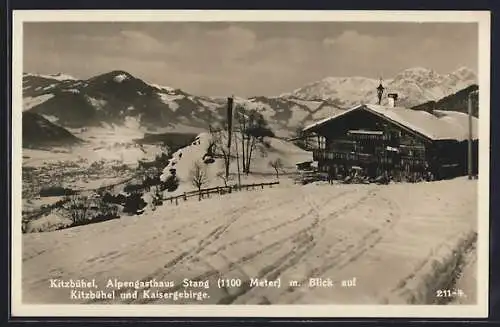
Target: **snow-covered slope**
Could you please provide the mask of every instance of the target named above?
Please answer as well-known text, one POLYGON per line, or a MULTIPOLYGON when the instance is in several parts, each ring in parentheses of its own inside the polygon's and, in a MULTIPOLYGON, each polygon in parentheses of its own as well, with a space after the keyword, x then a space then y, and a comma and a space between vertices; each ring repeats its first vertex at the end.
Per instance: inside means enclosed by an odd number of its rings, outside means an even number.
POLYGON ((219 161, 211 164, 205 164, 203 161, 205 153, 206 154, 210 144, 211 138, 210 134, 206 133, 202 133, 193 140, 192 144, 173 153, 172 158, 169 163, 164 169, 160 178, 162 181, 166 181, 168 177, 174 174, 178 177, 180 184, 175 194, 193 190, 195 187, 190 179, 190 173, 194 167, 195 163, 199 163, 206 171, 207 183, 208 184, 202 187, 208 187, 209 183, 214 181, 218 171, 222 168, 219 161))
POLYGON ((22 299, 25 304, 100 303, 158 304, 162 303, 253 304, 432 304, 436 300, 435 291, 454 278, 457 254, 464 250, 463 246, 477 230, 477 183, 460 178, 441 182, 411 184, 371 185, 286 185, 260 190, 235 192, 201 201, 191 199, 178 205, 166 203, 152 212, 111 221, 40 234, 24 234, 22 238, 22 299), (47 288, 50 278, 95 280, 99 290, 117 292, 114 301, 69 299, 68 289, 47 288), (172 292, 184 290, 181 283, 184 278, 210 282, 208 289, 190 287, 186 290, 207 292, 210 297, 202 301, 172 300, 144 298, 145 281, 174 281, 174 286, 151 286, 150 291, 172 292), (216 286, 219 277, 242 279, 242 286, 227 291, 216 286), (280 277, 282 287, 249 287, 250 278, 260 278, 272 281, 280 277), (337 284, 333 288, 309 287, 309 278, 329 278, 337 284), (138 281, 137 287, 106 288, 107 282, 116 279, 120 281, 138 281), (123 300, 118 294, 138 290, 138 299, 123 300), (341 287, 341 281, 356 278, 355 287, 341 287), (291 279, 300 282, 294 287, 287 287, 291 279))
MULTIPOLYGON (((190 178, 190 174, 196 162, 200 163, 206 170, 207 182, 204 187, 220 186, 224 185, 223 181, 216 175, 224 171, 224 160, 216 155, 220 152, 215 148, 215 161, 212 163, 204 163, 203 160, 214 138, 210 133, 202 133, 193 140, 192 144, 180 149, 174 153, 169 165, 165 168, 160 178, 164 181, 172 174, 172 169, 175 169, 175 175, 179 178, 180 184, 179 189, 171 194, 180 194, 187 191, 191 191, 195 189, 190 178)), ((249 176, 243 175, 243 182, 251 182, 256 179, 269 178, 274 178, 274 169, 269 166, 269 162, 279 158, 283 164, 283 172, 295 171, 295 164, 302 161, 312 160, 312 153, 303 150, 291 143, 277 138, 265 138, 265 144, 258 144, 252 157, 251 166, 251 172, 249 176)), ((236 182, 237 166, 236 160, 233 160, 230 165, 230 183, 236 182)), ((236 134, 233 138, 232 152, 234 156, 236 152, 236 142, 242 142, 236 134)), ((222 144, 226 143, 226 136, 223 132, 220 139, 222 144)), ((239 150, 241 153, 241 145, 239 150)))

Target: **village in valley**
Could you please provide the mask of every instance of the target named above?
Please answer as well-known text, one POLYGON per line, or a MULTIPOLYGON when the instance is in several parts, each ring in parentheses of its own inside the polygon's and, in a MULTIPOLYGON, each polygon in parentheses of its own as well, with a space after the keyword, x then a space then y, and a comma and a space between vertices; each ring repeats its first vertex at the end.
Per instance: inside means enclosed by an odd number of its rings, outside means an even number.
MULTIPOLYGON (((478 135, 478 84, 467 67, 443 76, 424 68, 411 68, 398 75, 402 78, 369 80, 363 87, 363 96, 340 104, 337 99, 300 96, 307 88, 279 97, 197 96, 182 90, 150 83, 125 71, 118 70, 81 80, 61 73, 55 75, 27 73, 23 75, 22 209, 23 301, 30 303, 73 303, 62 290, 48 290, 43 282, 52 278, 93 280, 101 286, 110 278, 126 281, 173 281, 171 290, 183 289, 182 280, 210 284, 205 304, 468 304, 476 302, 478 135), (431 82, 433 98, 405 91, 409 79, 423 91, 431 82), (240 282, 230 287, 216 287, 222 278, 240 282), (455 296, 436 296, 436 290, 455 289, 455 296), (328 280, 328 287, 308 287, 314 281, 328 280), (333 286, 349 279, 351 288, 333 286)), ((114 301, 78 299, 80 303, 192 303, 162 298, 118 298, 114 301)))

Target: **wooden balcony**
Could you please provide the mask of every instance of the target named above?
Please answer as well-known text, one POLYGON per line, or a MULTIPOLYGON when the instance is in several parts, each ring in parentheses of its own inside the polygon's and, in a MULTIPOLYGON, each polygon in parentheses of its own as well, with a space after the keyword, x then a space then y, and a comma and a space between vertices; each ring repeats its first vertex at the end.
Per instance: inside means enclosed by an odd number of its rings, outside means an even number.
POLYGON ((367 154, 351 152, 332 151, 324 150, 314 150, 313 153, 313 160, 318 161, 335 161, 340 162, 363 163, 382 162, 386 160, 388 161, 385 163, 390 163, 391 158, 379 158, 378 156, 367 154))

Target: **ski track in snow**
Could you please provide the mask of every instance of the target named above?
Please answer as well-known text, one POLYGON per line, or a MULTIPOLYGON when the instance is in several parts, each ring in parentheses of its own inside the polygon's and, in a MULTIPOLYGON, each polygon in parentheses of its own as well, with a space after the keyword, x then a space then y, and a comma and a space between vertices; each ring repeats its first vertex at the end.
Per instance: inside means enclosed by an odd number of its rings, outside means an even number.
MULTIPOLYGON (((475 184, 467 183, 464 178, 451 181, 405 185, 325 185, 283 186, 253 191, 243 191, 199 201, 191 199, 178 205, 166 203, 155 211, 141 216, 123 217, 117 220, 53 232, 23 235, 23 298, 29 303, 74 303, 68 299, 68 290, 48 289, 48 278, 94 278, 103 290, 107 279, 117 278, 125 281, 174 280, 176 286, 162 291, 184 290, 180 282, 185 278, 210 281, 209 299, 201 303, 220 304, 246 304, 271 303, 322 304, 331 303, 376 304, 383 300, 404 277, 412 273, 418 278, 418 267, 433 249, 439 248, 443 242, 475 228, 475 184), (360 286, 350 288, 308 288, 308 279, 314 277, 330 278, 336 281, 356 277, 360 286), (281 288, 250 288, 247 282, 252 278, 281 279, 281 288), (217 278, 239 278, 244 282, 241 288, 217 288, 217 278), (288 280, 297 280, 301 287, 288 287, 288 280)), ((166 300, 150 299, 123 300, 117 295, 118 301, 124 303, 174 303, 166 300)), ((89 303, 112 303, 102 300, 94 300, 89 303)), ((131 289, 121 289, 117 294, 131 289)))

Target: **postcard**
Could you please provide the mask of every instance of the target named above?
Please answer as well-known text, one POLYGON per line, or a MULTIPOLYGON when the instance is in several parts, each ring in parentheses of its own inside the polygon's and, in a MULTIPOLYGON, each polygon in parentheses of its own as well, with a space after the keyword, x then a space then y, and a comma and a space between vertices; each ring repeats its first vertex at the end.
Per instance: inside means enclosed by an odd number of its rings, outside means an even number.
POLYGON ((490 60, 490 13, 478 11, 367 11, 55 10, 35 11, 26 10, 13 12, 12 67, 12 316, 19 317, 37 316, 272 317, 486 317, 488 313, 490 60))

